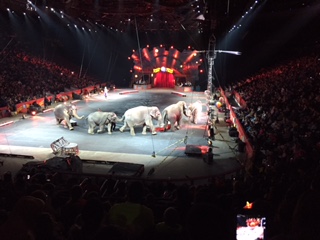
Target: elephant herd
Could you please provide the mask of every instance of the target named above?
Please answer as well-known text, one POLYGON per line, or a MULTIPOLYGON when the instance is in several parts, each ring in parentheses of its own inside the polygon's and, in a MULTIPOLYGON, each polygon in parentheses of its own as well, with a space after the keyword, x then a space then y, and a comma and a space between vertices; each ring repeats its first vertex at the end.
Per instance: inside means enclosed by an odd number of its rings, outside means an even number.
MULTIPOLYGON (((170 122, 171 127, 171 131, 179 130, 181 121, 184 115, 193 123, 197 124, 198 119, 202 109, 202 101, 197 101, 188 105, 184 101, 178 101, 177 103, 169 105, 161 112, 158 107, 154 106, 149 107, 147 106, 139 106, 126 110, 122 117, 120 118, 113 112, 108 112, 98 111, 91 113, 85 118, 88 124, 88 134, 95 134, 95 128, 98 127, 97 133, 105 132, 105 126, 107 126, 107 131, 110 135, 114 129, 117 122, 123 122, 123 126, 118 130, 122 132, 129 127, 130 133, 133 137, 135 134, 134 128, 137 126, 143 126, 142 134, 146 134, 148 127, 153 135, 157 134, 156 127, 162 128, 166 131, 170 122), (154 127, 153 120, 157 121, 157 125, 154 127)), ((85 116, 78 116, 76 106, 72 104, 59 104, 53 109, 57 124, 61 124, 62 122, 71 130, 73 130, 73 126, 70 120, 74 117, 77 119, 83 119, 85 116)))

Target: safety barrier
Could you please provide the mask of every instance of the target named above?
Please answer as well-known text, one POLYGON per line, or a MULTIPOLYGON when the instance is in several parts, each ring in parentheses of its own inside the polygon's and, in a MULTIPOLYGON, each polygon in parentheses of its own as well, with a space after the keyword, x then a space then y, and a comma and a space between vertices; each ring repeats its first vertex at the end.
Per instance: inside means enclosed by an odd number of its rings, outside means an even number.
MULTIPOLYGON (((95 85, 91 86, 81 89, 79 89, 67 92, 62 92, 56 95, 56 96, 52 95, 47 97, 48 100, 52 102, 52 101, 55 96, 55 101, 58 100, 63 102, 64 101, 72 100, 73 98, 73 94, 82 95, 86 95, 98 88, 99 91, 100 86, 102 87, 106 84, 102 85, 98 84, 100 85, 95 85)), ((46 98, 38 98, 40 99, 36 99, 21 103, 16 104, 16 112, 18 113, 22 113, 24 114, 28 112, 28 110, 33 103, 36 103, 42 107, 44 107, 44 99, 46 98)), ((8 107, 3 107, 1 108, 0 109, 0 118, 10 117, 12 115, 11 114, 8 107)))
POLYGON ((247 134, 240 121, 237 117, 235 112, 234 111, 227 98, 223 89, 220 89, 221 95, 224 97, 226 105, 230 112, 230 119, 235 127, 236 127, 239 133, 239 139, 243 142, 245 143, 246 151, 246 161, 245 165, 246 169, 250 169, 252 165, 252 163, 255 153, 255 151, 252 145, 252 144, 247 136, 247 134))
POLYGON ((246 108, 247 105, 246 102, 241 96, 238 92, 235 91, 233 92, 236 100, 239 104, 241 107, 246 108))

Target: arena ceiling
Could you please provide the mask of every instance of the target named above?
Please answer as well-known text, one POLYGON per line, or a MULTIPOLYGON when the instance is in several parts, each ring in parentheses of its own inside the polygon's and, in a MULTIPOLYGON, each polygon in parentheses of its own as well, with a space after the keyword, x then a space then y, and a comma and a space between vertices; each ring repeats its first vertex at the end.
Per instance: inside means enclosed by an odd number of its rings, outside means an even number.
POLYGON ((40 8, 52 8, 59 12, 62 11, 68 16, 85 21, 90 21, 95 23, 122 30, 128 29, 129 25, 133 30, 144 31, 187 31, 191 32, 198 31, 209 31, 222 32, 229 28, 256 2, 267 4, 268 11, 276 11, 304 7, 318 0, 219 0, 15 0, 11 1, 5 0, 0 0, 0 5, 1 9, 10 8, 17 12, 34 11, 33 6, 40 8))

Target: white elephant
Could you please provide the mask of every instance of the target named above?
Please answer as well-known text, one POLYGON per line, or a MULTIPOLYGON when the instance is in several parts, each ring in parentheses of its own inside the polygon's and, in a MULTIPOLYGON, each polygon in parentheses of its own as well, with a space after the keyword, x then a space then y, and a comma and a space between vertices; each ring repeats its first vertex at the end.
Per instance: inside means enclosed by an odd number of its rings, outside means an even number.
POLYGON ((189 116, 187 113, 187 105, 185 101, 180 101, 175 104, 170 105, 165 108, 162 113, 164 128, 166 131, 169 121, 171 125, 171 131, 179 130, 180 128, 181 121, 183 116, 184 115, 189 118, 189 116))
POLYGON ((200 115, 202 111, 202 102, 199 100, 196 101, 196 102, 189 104, 188 109, 188 113, 190 116, 190 121, 195 124, 197 124, 200 117, 200 115))
POLYGON ((87 119, 89 127, 88 129, 88 133, 90 134, 94 134, 95 127, 98 126, 99 126, 99 130, 98 128, 97 132, 100 133, 105 131, 105 125, 107 125, 108 134, 112 134, 113 126, 115 126, 116 122, 119 120, 117 116, 114 112, 107 112, 98 111, 91 113, 87 116, 86 121, 87 119))
POLYGON ((124 121, 124 125, 119 129, 121 133, 122 132, 128 127, 130 128, 130 132, 133 137, 135 134, 134 127, 137 126, 143 126, 143 129, 142 134, 146 134, 146 130, 148 126, 149 127, 153 135, 157 134, 155 127, 153 124, 153 119, 158 121, 158 125, 160 125, 162 120, 162 116, 160 111, 158 107, 154 106, 149 107, 145 106, 139 106, 127 110, 124 114, 120 120, 120 121, 124 121))
POLYGON ((53 111, 56 119, 56 123, 59 124, 63 121, 65 121, 65 125, 70 129, 68 130, 74 130, 74 129, 70 122, 71 118, 75 117, 77 119, 81 119, 85 116, 78 116, 76 106, 70 103, 61 103, 56 106, 53 111))

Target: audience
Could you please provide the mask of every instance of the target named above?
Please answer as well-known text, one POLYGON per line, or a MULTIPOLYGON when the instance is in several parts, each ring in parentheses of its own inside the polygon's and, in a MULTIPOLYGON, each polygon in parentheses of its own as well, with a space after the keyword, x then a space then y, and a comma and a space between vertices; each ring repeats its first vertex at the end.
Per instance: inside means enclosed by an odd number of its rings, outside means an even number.
MULTIPOLYGON (((246 106, 236 111, 238 119, 241 121, 243 127, 246 131, 251 143, 259 157, 261 170, 266 171, 277 171, 276 167, 280 168, 284 166, 294 166, 305 171, 309 168, 318 165, 318 157, 320 138, 320 108, 320 98, 318 94, 320 91, 320 70, 319 63, 320 57, 316 50, 312 54, 289 61, 285 64, 281 65, 270 70, 265 70, 261 73, 237 84, 233 89, 239 93, 246 102, 246 106)), ((319 46, 313 50, 320 49, 319 46)))
MULTIPOLYGON (((233 90, 238 92, 246 102, 246 107, 239 108, 236 112, 254 147, 256 153, 252 172, 239 172, 233 179, 214 177, 206 184, 176 184, 172 181, 168 182, 160 182, 110 179, 106 182, 102 177, 72 176, 60 175, 48 176, 44 173, 36 174, 29 179, 22 175, 12 176, 9 172, 4 174, 0 181, 0 239, 116 239, 120 240, 167 239, 218 239, 230 240, 235 238, 236 214, 245 212, 263 215, 267 217, 267 237, 272 240, 285 239, 291 240, 318 239, 319 234, 319 162, 318 157, 320 149, 319 115, 320 97, 320 72, 319 57, 314 50, 313 54, 303 56, 272 69, 266 70, 248 79, 233 86, 233 90), (248 210, 243 209, 247 202, 252 204, 252 209, 248 210)), ((80 79, 69 70, 39 58, 31 56, 16 48, 4 49, 0 54, 2 61, 0 68, 0 105, 14 108, 15 104, 45 96, 49 93, 58 93, 68 88, 83 88, 96 82, 91 79, 80 79)))
POLYGON ((19 42, 13 45, 9 48, 5 48, 9 38, 3 37, 0 40, 0 49, 4 49, 0 54, 1 63, 0 66, 0 107, 9 107, 11 113, 15 111, 15 105, 19 103, 34 100, 74 89, 80 89, 97 84, 98 81, 87 76, 79 78, 79 76, 73 71, 42 58, 29 55, 23 50, 23 46, 19 42))

